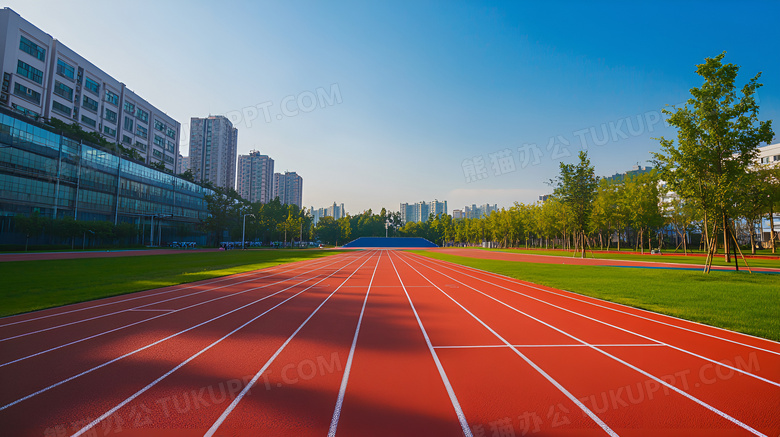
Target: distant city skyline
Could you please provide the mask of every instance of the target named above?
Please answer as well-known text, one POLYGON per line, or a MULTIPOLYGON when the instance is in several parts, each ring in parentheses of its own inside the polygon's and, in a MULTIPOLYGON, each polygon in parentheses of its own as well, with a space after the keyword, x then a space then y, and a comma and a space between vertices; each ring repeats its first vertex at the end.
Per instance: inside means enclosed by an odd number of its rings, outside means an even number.
POLYGON ((218 9, 205 1, 126 2, 10 0, 5 5, 124 83, 181 124, 181 155, 190 156, 191 118, 222 114, 239 130, 237 155, 259 150, 275 159, 277 172, 292 168, 308 180, 303 205, 326 205, 339 198, 353 215, 369 208, 395 210, 401 202, 416 199, 447 199, 450 205, 533 203, 552 188, 545 183, 557 175, 560 162, 574 162, 578 151, 586 148, 598 175, 608 176, 649 164, 650 152, 660 150, 656 137, 676 138, 676 132, 663 123, 662 108, 687 101, 690 88, 702 84, 694 69, 706 59, 727 50, 725 61, 740 65, 739 86, 760 71, 760 120, 777 120, 780 113, 780 57, 780 41, 773 26, 764 25, 756 18, 780 16, 780 1, 708 1, 639 3, 593 2, 517 2, 467 3, 435 2, 223 2, 218 9))

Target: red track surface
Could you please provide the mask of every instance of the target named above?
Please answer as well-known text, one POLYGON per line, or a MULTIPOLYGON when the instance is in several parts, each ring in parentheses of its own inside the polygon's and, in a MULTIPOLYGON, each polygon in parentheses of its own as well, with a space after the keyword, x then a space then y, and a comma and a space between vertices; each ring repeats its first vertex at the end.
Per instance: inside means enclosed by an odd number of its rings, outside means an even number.
POLYGON ((236 436, 253 435, 425 436, 616 435, 779 435, 780 426, 780 344, 593 299, 407 253, 383 250, 351 252, 228 277, 144 292, 0 319, 0 431, 8 436, 197 435, 236 436))

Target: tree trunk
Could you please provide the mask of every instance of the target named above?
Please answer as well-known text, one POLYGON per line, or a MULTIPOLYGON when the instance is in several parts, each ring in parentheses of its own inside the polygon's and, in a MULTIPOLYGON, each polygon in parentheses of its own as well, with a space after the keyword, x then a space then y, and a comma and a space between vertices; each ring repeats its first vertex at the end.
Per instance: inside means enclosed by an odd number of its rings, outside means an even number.
POLYGON ((774 230, 773 209, 771 203, 770 205, 769 219, 770 221, 770 244, 772 252, 774 255, 776 249, 775 248, 775 234, 774 230))
POLYGON ((751 254, 755 255, 756 251, 755 246, 756 246, 755 235, 755 223, 752 222, 752 219, 749 224, 750 228, 750 238, 751 250, 751 254))
POLYGON ((728 219, 725 213, 723 213, 722 220, 723 224, 724 252, 724 261, 728 264, 731 260, 731 256, 729 251, 730 247, 730 243, 728 239, 729 232, 728 229, 728 219))
POLYGON ((704 222, 703 220, 705 239, 705 248, 709 254, 710 251, 710 242, 708 225, 707 216, 707 212, 705 208, 704 213, 704 222))

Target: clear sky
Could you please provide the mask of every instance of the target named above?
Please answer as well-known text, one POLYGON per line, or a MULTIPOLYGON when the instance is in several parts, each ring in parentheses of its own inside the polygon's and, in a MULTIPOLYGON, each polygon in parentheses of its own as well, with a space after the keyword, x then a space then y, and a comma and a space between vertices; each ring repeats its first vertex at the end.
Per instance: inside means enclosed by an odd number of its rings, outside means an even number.
POLYGON ((304 205, 319 208, 338 201, 353 215, 369 208, 398 210, 400 202, 448 200, 450 209, 491 202, 507 208, 515 201, 527 203, 552 190, 544 183, 557 175, 560 162, 572 162, 585 146, 598 175, 609 175, 646 164, 659 145, 652 137, 677 135, 660 120, 662 107, 685 102, 692 87, 702 84, 694 65, 727 50, 726 61, 740 65, 740 84, 761 70, 760 119, 775 119, 775 132, 780 132, 780 32, 776 24, 780 1, 528 1, 489 2, 441 1, 205 1, 5 0, 5 5, 82 55, 182 123, 182 154, 187 155, 189 118, 220 114, 230 117, 239 131, 239 155, 256 149, 274 158, 276 171, 297 171, 304 179, 304 205))

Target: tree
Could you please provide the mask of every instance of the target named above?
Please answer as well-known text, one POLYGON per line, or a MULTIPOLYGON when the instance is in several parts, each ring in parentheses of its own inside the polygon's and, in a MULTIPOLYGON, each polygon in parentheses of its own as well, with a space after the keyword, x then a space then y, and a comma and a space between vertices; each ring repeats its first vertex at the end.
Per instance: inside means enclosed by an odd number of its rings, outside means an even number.
POLYGON ((208 216, 199 223, 202 230, 212 235, 216 244, 218 244, 224 231, 228 231, 237 229, 240 233, 240 218, 241 214, 247 206, 233 189, 224 190, 224 189, 217 187, 214 193, 205 196, 207 206, 208 216))
MULTIPOLYGON (((674 197, 667 207, 666 215, 667 222, 673 226, 676 233, 681 240, 681 245, 683 246, 684 254, 687 255, 687 244, 689 231, 691 231, 694 223, 699 219, 697 210, 692 202, 682 200, 678 197, 674 197)), ((675 249, 676 252, 679 245, 675 249)))
POLYGON ((586 152, 580 151, 578 164, 560 164, 560 174, 557 179, 557 184, 554 193, 569 209, 573 222, 575 235, 581 239, 581 257, 585 258, 585 230, 590 218, 593 208, 593 202, 598 181, 595 175, 595 171, 588 158, 586 152))
POLYGON ((327 216, 319 219, 319 220, 315 228, 315 234, 318 239, 327 244, 336 245, 341 235, 341 229, 338 222, 332 217, 327 216))
POLYGON ((759 73, 741 88, 741 96, 737 96, 735 81, 740 67, 733 64, 722 64, 725 52, 713 58, 706 58, 704 63, 697 66, 697 73, 704 78, 703 86, 689 90, 692 96, 683 107, 663 111, 669 116, 668 123, 678 129, 678 141, 660 138, 662 153, 653 153, 655 163, 660 170, 661 177, 683 200, 692 200, 703 209, 706 235, 714 242, 715 236, 709 237, 707 221, 718 222, 722 229, 726 262, 730 262, 729 251, 729 217, 733 217, 736 212, 739 191, 744 187, 748 168, 754 161, 759 143, 771 141, 774 136, 770 121, 758 121, 758 106, 754 98, 755 92, 762 84, 758 83, 759 73))
POLYGON ((154 162, 149 164, 149 166, 158 170, 166 172, 169 170, 165 167, 165 164, 161 161, 157 162, 154 162))
MULTIPOLYGON (((755 202, 761 205, 761 213, 768 215, 770 227, 770 245, 772 253, 776 253, 776 241, 777 237, 775 229, 774 214, 778 209, 777 207, 780 202, 780 164, 774 163, 766 163, 761 165, 754 176, 754 182, 760 186, 756 188, 761 199, 755 199, 755 202)), ((761 221, 760 216, 758 221, 761 221)))
POLYGON ((28 244, 30 236, 36 237, 42 233, 46 222, 46 218, 40 216, 38 212, 34 212, 28 217, 19 215, 14 217, 15 229, 26 236, 25 245, 25 251, 28 251, 28 244))
POLYGON ((590 232, 598 232, 600 237, 600 244, 603 250, 604 239, 602 234, 606 231, 607 239, 607 248, 609 248, 612 230, 616 223, 616 215, 618 202, 616 188, 616 183, 607 179, 601 179, 598 184, 596 193, 594 197, 593 206, 589 228, 590 232))
POLYGON ((352 234, 352 230, 350 221, 350 217, 351 216, 347 215, 339 219, 338 222, 340 230, 340 236, 343 242, 347 242, 350 238, 352 234))
POLYGON ((659 204, 659 199, 658 180, 655 172, 631 176, 624 179, 624 202, 629 213, 628 217, 633 228, 638 231, 637 240, 637 244, 644 254, 644 236, 647 231, 649 244, 651 241, 650 230, 659 228, 663 223, 663 218, 660 211, 659 204))
POLYGON ((194 175, 192 169, 187 169, 186 171, 178 175, 181 178, 191 182, 195 182, 194 175))

